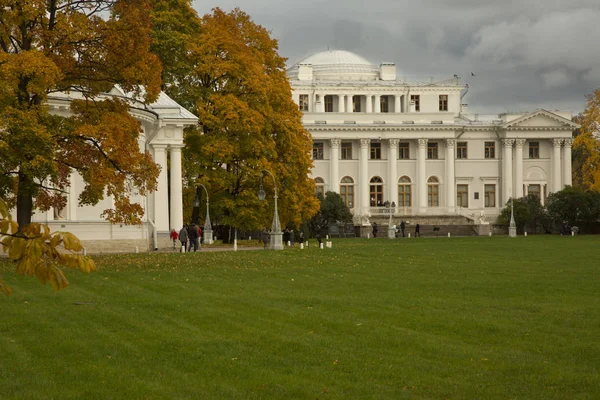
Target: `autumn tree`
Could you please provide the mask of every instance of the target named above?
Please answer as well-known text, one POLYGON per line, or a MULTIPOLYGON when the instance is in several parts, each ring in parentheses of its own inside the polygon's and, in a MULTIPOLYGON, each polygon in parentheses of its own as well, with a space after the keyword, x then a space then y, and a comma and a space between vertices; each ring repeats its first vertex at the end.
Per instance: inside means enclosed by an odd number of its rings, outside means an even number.
POLYGON ((150 50, 149 0, 0 0, 0 147, 0 169, 6 172, 0 179, 0 195, 17 208, 17 222, 22 229, 29 224, 34 209, 46 210, 52 207, 61 208, 65 206, 64 192, 69 189, 69 175, 76 170, 83 178, 86 185, 78 200, 83 205, 94 205, 106 195, 114 197, 115 208, 104 212, 109 220, 131 223, 139 222, 143 207, 128 200, 132 190, 143 195, 155 188, 158 171, 149 154, 140 153, 138 146, 140 124, 128 113, 129 105, 125 101, 101 95, 117 84, 133 96, 151 103, 160 91, 160 61, 150 50), (49 96, 58 93, 71 93, 71 115, 52 115, 48 105, 49 96))
POLYGON ((280 216, 283 225, 291 224, 297 226, 317 212, 319 206, 314 194, 314 182, 307 177, 313 164, 310 158, 312 138, 302 125, 300 112, 291 97, 291 88, 286 75, 285 59, 278 55, 278 45, 265 28, 254 23, 247 14, 237 8, 228 13, 216 8, 212 13, 199 19, 199 27, 194 23, 174 23, 173 16, 161 7, 177 0, 155 0, 155 21, 162 21, 161 29, 179 29, 180 35, 175 39, 165 39, 165 32, 154 32, 155 46, 167 70, 173 71, 164 84, 165 91, 199 117, 198 128, 187 131, 184 165, 191 184, 201 182, 209 188, 214 215, 219 215, 222 224, 247 229, 270 225, 273 202, 259 202, 256 195, 261 179, 270 199, 274 189, 272 180, 261 171, 266 168, 273 173, 277 184, 280 216), (169 48, 181 52, 184 45, 186 57, 171 65, 169 48))
POLYGON ((0 227, 2 247, 17 264, 17 271, 52 283, 58 289, 68 284, 58 265, 76 266, 85 271, 93 270, 93 263, 89 258, 73 254, 82 248, 76 238, 67 233, 51 233, 46 226, 31 223, 32 213, 37 209, 44 211, 54 207, 60 209, 65 206, 64 193, 69 190, 69 176, 76 171, 83 179, 85 186, 79 197, 80 205, 95 205, 105 196, 113 196, 115 208, 105 210, 104 215, 113 222, 139 223, 144 208, 128 200, 132 192, 144 195, 155 188, 158 171, 149 154, 139 152, 140 125, 129 113, 130 103, 104 94, 117 85, 136 99, 148 103, 156 99, 160 90, 161 63, 150 51, 150 0, 0 0, 0 171, 0 199, 3 205, 0 227), (61 96, 70 107, 69 113, 50 113, 49 100, 61 96), (10 220, 7 209, 17 206, 17 223, 10 220))
POLYGON ((579 182, 583 189, 588 189, 596 191, 600 191, 600 89, 598 89, 588 96, 588 101, 586 110, 578 117, 577 122, 582 125, 573 143, 573 159, 575 166, 574 170, 575 176, 574 182, 579 182))

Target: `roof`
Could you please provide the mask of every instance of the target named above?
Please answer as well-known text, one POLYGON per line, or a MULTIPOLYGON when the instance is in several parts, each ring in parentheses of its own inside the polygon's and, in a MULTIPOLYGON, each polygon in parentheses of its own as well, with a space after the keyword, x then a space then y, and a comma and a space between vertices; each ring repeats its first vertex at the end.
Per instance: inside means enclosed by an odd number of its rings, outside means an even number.
POLYGON ((379 68, 364 58, 349 51, 337 50, 328 50, 323 52, 317 53, 307 57, 297 63, 288 69, 288 76, 293 79, 298 77, 299 65, 312 65, 312 69, 314 77, 337 75, 361 75, 366 74, 375 77, 379 72, 379 68))

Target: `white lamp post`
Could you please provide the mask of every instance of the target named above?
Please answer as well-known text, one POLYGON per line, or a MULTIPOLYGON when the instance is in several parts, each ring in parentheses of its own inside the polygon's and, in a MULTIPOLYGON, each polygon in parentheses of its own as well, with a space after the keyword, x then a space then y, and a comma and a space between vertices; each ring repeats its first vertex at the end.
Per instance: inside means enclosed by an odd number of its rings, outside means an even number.
MULTIPOLYGON (((204 244, 213 244, 213 235, 209 212, 209 197, 208 192, 205 186, 201 184, 196 185, 203 188, 206 194, 206 214, 204 227, 203 232, 204 244)), ((199 199, 197 193, 194 202, 194 207, 199 207, 199 199)))
MULTIPOLYGON (((269 248, 272 250, 283 250, 282 232, 278 215, 277 200, 277 188, 275 179, 273 174, 269 170, 263 169, 262 171, 267 173, 273 178, 274 184, 274 215, 270 235, 270 244, 269 248)), ((258 197, 260 201, 265 200, 266 194, 263 188, 262 181, 262 176, 261 181, 260 188, 258 193, 258 197)))

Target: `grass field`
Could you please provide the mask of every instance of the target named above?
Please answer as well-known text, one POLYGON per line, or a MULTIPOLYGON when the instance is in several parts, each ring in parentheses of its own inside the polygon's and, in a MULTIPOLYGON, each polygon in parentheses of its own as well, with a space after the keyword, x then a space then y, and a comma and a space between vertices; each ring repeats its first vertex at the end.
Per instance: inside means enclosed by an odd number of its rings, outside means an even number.
POLYGON ((334 240, 333 249, 221 252, 216 253, 115 255, 96 258, 100 271, 88 275, 67 271, 72 286, 59 293, 31 278, 16 276, 7 260, 0 260, 0 275, 15 290, 12 296, 0 298, 0 399, 588 399, 600 399, 600 237, 531 236, 514 239, 503 237, 486 238, 376 239, 334 240))

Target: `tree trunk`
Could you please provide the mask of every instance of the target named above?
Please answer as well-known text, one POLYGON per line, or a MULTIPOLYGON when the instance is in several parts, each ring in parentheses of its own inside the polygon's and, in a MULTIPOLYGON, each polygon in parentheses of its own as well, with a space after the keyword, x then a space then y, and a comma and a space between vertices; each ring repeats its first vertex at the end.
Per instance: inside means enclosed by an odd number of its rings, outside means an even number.
POLYGON ((19 225, 19 230, 21 230, 30 224, 32 215, 33 207, 33 197, 30 190, 31 186, 31 183, 26 175, 19 173, 18 187, 17 200, 16 209, 17 207, 17 221, 19 225))

